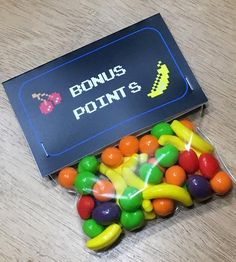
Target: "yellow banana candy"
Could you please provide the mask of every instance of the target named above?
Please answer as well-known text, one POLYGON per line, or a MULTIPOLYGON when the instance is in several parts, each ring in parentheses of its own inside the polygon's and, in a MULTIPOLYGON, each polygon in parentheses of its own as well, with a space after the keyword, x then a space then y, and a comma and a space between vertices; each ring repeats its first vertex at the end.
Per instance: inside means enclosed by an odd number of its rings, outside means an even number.
POLYGON ((151 212, 153 210, 153 206, 151 202, 152 201, 145 199, 147 200, 143 200, 142 203, 142 207, 145 212, 151 212))
MULTIPOLYGON (((125 157, 124 160, 123 164, 115 168, 113 168, 109 167, 102 163, 100 164, 99 171, 104 174, 105 174, 108 169, 111 170, 112 170, 118 173, 121 173, 123 167, 125 167, 129 168, 133 171, 134 171, 139 163, 141 155, 143 155, 144 154, 137 155, 139 154, 135 154, 130 157, 125 157)), ((142 156, 143 158, 146 156, 142 156)))
POLYGON ((112 169, 109 168, 105 165, 101 163, 100 166, 99 171, 103 174, 108 177, 108 178, 112 183, 116 191, 116 197, 119 198, 123 193, 123 192, 127 186, 127 185, 123 177, 112 169))
POLYGON ((114 168, 110 168, 113 170, 118 173, 120 173, 121 172, 124 165, 129 161, 130 157, 124 157, 124 161, 123 162, 120 166, 114 168))
POLYGON ((118 238, 120 235, 122 231, 121 226, 117 224, 114 223, 114 224, 109 225, 104 231, 97 236, 87 241, 86 245, 89 249, 96 250, 100 250, 108 247, 114 243, 118 238))
POLYGON ((102 172, 100 173, 105 174, 110 168, 104 164, 102 162, 99 166, 99 172, 102 172))
POLYGON ((149 212, 145 212, 144 210, 143 214, 144 212, 144 216, 145 220, 152 220, 156 218, 157 217, 154 211, 149 212))
POLYGON ((179 137, 172 135, 161 135, 158 141, 159 144, 163 146, 167 145, 165 144, 170 144, 174 146, 180 151, 182 151, 187 150, 191 148, 197 155, 199 158, 201 154, 202 153, 197 150, 191 147, 191 145, 187 145, 189 144, 182 141, 179 137))
POLYGON ((122 169, 123 167, 130 168, 131 170, 135 170, 137 166, 139 163, 139 155, 137 154, 133 154, 132 156, 128 158, 127 156, 127 161, 122 165, 122 169))
POLYGON ((150 186, 141 179, 133 172, 128 168, 124 167, 122 170, 121 174, 127 184, 127 185, 132 186, 140 190, 142 190, 150 186))
POLYGON ((212 153, 214 149, 213 146, 203 139, 197 134, 193 132, 193 131, 186 127, 180 122, 178 120, 174 120, 171 124, 172 131, 173 130, 176 134, 179 138, 180 138, 185 142, 190 142, 193 147, 198 150, 204 153, 212 153))
POLYGON ((142 154, 139 154, 139 164, 142 164, 147 162, 148 158, 148 154, 144 153, 140 153, 142 154))
POLYGON ((139 162, 139 156, 138 154, 134 154, 130 157, 125 157, 124 159, 124 163, 119 166, 119 167, 112 169, 118 173, 121 173, 122 172, 122 168, 126 167, 127 168, 128 168, 133 171, 135 171, 136 168, 139 162))
POLYGON ((143 198, 144 199, 166 198, 169 198, 180 202, 184 205, 188 207, 192 205, 193 203, 189 193, 188 192, 188 191, 183 188, 179 186, 170 184, 163 183, 158 185, 152 186, 146 189, 142 192, 143 198))
POLYGON ((125 178, 126 177, 127 179, 126 171, 124 177, 123 176, 123 168, 129 170, 128 174, 133 174, 128 179, 129 183, 133 184, 138 185, 143 189, 145 186, 144 182, 133 173, 137 166, 139 161, 139 154, 135 154, 130 157, 126 157, 123 164, 116 168, 111 168, 102 163, 101 163, 99 167, 99 171, 106 176, 107 176, 114 186, 116 191, 117 198, 118 198, 122 195, 124 190, 127 186, 127 182, 125 178))

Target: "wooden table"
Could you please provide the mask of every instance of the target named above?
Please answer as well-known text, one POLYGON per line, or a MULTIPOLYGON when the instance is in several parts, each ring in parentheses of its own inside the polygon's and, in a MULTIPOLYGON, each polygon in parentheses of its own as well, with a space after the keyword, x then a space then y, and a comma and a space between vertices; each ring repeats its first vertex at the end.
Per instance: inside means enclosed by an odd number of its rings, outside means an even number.
MULTIPOLYGON (((197 78, 209 99, 209 105, 202 123, 202 127, 214 143, 234 174, 236 170, 236 105, 235 101, 236 71, 236 1, 228 0, 155 1, 148 0, 98 1, 93 0, 82 1, 50 0, 44 1, 0 0, 0 78, 1 82, 24 72, 75 49, 157 13, 160 12, 165 20, 197 78)), ((139 232, 123 237, 119 245, 106 252, 93 255, 84 249, 84 237, 81 232, 79 220, 74 209, 74 198, 47 183, 41 179, 22 132, 2 87, 0 87, 0 168, 1 172, 0 187, 0 261, 96 261, 102 259, 106 261, 182 261, 236 261, 236 217, 235 190, 225 198, 218 197, 214 200, 190 210, 182 210, 168 220, 158 220, 139 232)))

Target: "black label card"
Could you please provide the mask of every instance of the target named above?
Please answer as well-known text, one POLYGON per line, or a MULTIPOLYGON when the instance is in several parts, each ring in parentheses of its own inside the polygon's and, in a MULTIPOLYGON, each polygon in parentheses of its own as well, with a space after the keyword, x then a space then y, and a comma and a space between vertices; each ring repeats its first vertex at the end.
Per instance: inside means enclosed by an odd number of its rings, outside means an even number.
POLYGON ((10 100, 28 141, 40 170, 43 176, 50 174, 61 168, 78 160, 85 155, 93 153, 108 145, 117 141, 123 136, 137 132, 148 127, 161 120, 168 119, 204 104, 207 100, 172 37, 160 15, 156 15, 138 23, 39 67, 3 83, 10 100))

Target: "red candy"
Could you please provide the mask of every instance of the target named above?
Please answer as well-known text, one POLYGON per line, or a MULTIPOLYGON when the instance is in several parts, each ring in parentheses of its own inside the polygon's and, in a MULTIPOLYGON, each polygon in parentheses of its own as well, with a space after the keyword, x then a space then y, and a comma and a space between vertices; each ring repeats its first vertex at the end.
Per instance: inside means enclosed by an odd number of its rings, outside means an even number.
POLYGON ((192 174, 196 172, 199 168, 199 163, 198 158, 195 152, 191 149, 189 151, 187 150, 184 151, 179 154, 179 164, 187 173, 192 174))
POLYGON ((215 157, 212 154, 206 153, 203 154, 202 153, 199 159, 199 168, 203 176, 209 179, 213 178, 214 176, 219 170, 220 169, 219 164, 215 157))
POLYGON ((82 197, 78 199, 77 205, 77 209, 78 213, 82 219, 88 219, 90 217, 95 205, 94 199, 90 196, 82 196, 82 197))

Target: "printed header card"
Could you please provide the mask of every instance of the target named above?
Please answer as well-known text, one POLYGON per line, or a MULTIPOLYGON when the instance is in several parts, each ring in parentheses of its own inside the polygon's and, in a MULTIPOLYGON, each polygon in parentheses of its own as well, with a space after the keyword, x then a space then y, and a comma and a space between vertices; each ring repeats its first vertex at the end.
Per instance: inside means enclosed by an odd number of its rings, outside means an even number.
POLYGON ((170 119, 193 109, 207 102, 207 98, 201 89, 160 14, 151 17, 61 57, 3 83, 10 101, 23 130, 42 175, 45 176, 53 173, 65 166, 76 162, 84 156, 98 152, 107 145, 115 143, 122 137, 129 134, 137 133, 141 130, 148 129, 154 124, 163 120, 170 119))

